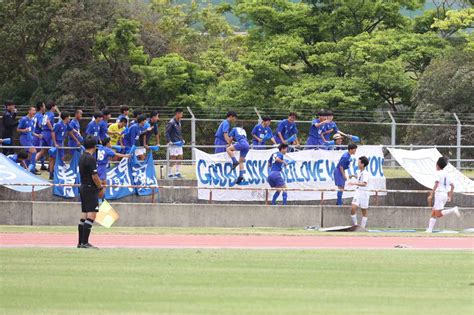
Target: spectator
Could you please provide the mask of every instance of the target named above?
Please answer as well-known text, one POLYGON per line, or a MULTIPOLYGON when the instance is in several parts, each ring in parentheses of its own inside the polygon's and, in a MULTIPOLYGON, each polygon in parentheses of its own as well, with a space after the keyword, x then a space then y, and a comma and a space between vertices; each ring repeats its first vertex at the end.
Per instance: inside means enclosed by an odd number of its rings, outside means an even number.
POLYGON ((101 112, 95 112, 93 116, 94 119, 90 122, 89 123, 86 129, 86 135, 88 135, 92 136, 96 138, 99 143, 100 141, 99 135, 100 133, 100 123, 103 119, 103 113, 101 112))
MULTIPOLYGON (((15 130, 18 125, 18 123, 16 120, 17 111, 15 107, 15 103, 11 100, 7 100, 5 103, 5 109, 2 122, 3 124, 3 131, 2 138, 11 138, 13 144, 13 135, 15 130)), ((3 144, 4 147, 3 152, 6 155, 13 154, 13 150, 10 148, 6 148, 7 144, 3 144)))
POLYGON ((149 146, 151 141, 152 135, 155 135, 156 145, 160 145, 159 124, 159 116, 158 111, 154 110, 150 112, 150 117, 148 120, 148 125, 149 125, 145 131, 144 136, 144 143, 143 143, 146 148, 149 146))
POLYGON ((271 128, 269 127, 271 123, 271 118, 269 117, 263 117, 262 122, 261 124, 257 124, 253 129, 251 135, 252 133, 253 143, 253 148, 258 150, 265 149, 265 144, 267 140, 271 140, 272 144, 276 144, 275 140, 274 140, 271 128))
MULTIPOLYGON (((34 137, 33 140, 33 144, 35 147, 40 147, 42 142, 42 123, 44 115, 46 110, 45 103, 41 101, 36 103, 36 113, 33 119, 34 121, 34 131, 38 136, 34 137)), ((36 158, 41 161, 41 170, 48 170, 48 169, 45 165, 45 157, 44 159, 45 150, 42 150, 38 148, 36 148, 36 151, 39 151, 36 158)))
POLYGON ((168 178, 183 178, 180 172, 180 162, 183 158, 183 153, 182 144, 184 143, 182 135, 181 126, 181 120, 183 116, 183 111, 180 107, 175 110, 175 116, 168 123, 166 127, 166 140, 168 144, 168 149, 171 160, 175 162, 170 163, 170 167, 168 170, 168 178), (173 176, 172 169, 175 165, 175 172, 173 176))
POLYGON ((227 152, 226 151, 226 147, 230 145, 232 140, 229 136, 229 133, 231 129, 231 124, 236 122, 235 121, 237 120, 237 116, 236 112, 232 111, 229 111, 226 116, 226 119, 222 121, 218 128, 218 129, 215 134, 215 138, 214 145, 218 146, 219 147, 215 147, 215 153, 227 152))
POLYGON ((116 122, 117 123, 119 123, 122 118, 125 118, 126 120, 126 125, 124 126, 128 127, 129 125, 129 107, 126 105, 121 105, 120 108, 120 114, 117 119, 116 122))
POLYGON ((74 116, 74 118, 70 121, 69 126, 70 132, 68 140, 68 146, 73 147, 79 147, 83 141, 83 138, 81 134, 80 127, 80 122, 82 118, 83 112, 81 109, 76 109, 74 116))
POLYGON ((109 118, 110 120, 111 115, 110 110, 109 110, 106 108, 102 110, 103 118, 99 123, 100 127, 99 132, 99 136, 101 143, 103 139, 108 138, 108 137, 107 133, 109 124, 108 123, 109 118))
POLYGON ((20 135, 20 142, 21 144, 29 154, 29 169, 34 175, 39 175, 39 173, 36 169, 36 150, 33 146, 33 138, 41 136, 34 132, 34 121, 33 119, 36 113, 36 108, 32 106, 29 109, 28 114, 20 119, 17 129, 17 131, 20 135))
POLYGON ((67 137, 67 136, 71 134, 71 128, 69 123, 70 121, 70 116, 68 112, 62 112, 60 116, 61 120, 54 125, 53 130, 52 136, 54 145, 58 150, 56 156, 50 156, 50 179, 53 179, 55 161, 57 156, 60 160, 64 160, 64 153, 65 153, 64 149, 58 149, 64 146, 64 141, 67 137))
POLYGON ((123 139, 122 132, 124 131, 128 121, 127 118, 123 117, 116 123, 110 125, 108 128, 108 133, 110 137, 110 142, 112 146, 118 145, 123 146, 123 139))
MULTIPOLYGON (((48 101, 46 105, 46 111, 43 115, 43 119, 41 123, 42 134, 41 145, 43 147, 53 147, 53 142, 52 135, 55 117, 56 105, 53 101, 48 101)), ((40 155, 43 156, 45 155, 48 149, 42 149, 40 155)), ((53 170, 49 169, 50 174, 53 170)))
POLYGON ((278 125, 277 132, 274 138, 277 143, 284 143, 290 145, 294 144, 299 145, 299 141, 297 137, 298 132, 295 121, 297 117, 297 113, 291 112, 288 116, 288 118, 281 121, 278 125))

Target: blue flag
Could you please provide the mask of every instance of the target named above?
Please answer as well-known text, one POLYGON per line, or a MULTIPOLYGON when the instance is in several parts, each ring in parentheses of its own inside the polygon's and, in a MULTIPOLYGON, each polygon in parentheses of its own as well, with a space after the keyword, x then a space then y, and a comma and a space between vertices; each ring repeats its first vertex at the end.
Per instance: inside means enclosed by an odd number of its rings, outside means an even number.
MULTIPOLYGON (((69 164, 62 161, 59 155, 59 150, 56 150, 56 160, 54 170, 54 184, 80 184, 79 167, 79 159, 82 153, 78 150, 74 150, 72 158, 69 164)), ((65 198, 73 198, 79 195, 79 187, 63 186, 53 186, 53 194, 65 198)))
MULTIPOLYGON (((153 152, 149 151, 146 157, 145 161, 138 161, 135 155, 132 156, 130 164, 131 164, 131 170, 133 185, 158 185, 158 183, 155 172, 152 153, 153 152)), ((136 193, 141 196, 146 195, 152 194, 153 190, 150 188, 136 188, 136 193)), ((157 187, 153 191, 158 192, 157 187)))
MULTIPOLYGON (((107 185, 123 185, 128 186, 132 185, 131 175, 130 168, 130 163, 129 159, 125 158, 120 161, 118 165, 107 171, 107 185)), ((124 197, 135 193, 135 188, 115 187, 107 187, 105 193, 105 198, 109 200, 119 199, 124 197)))

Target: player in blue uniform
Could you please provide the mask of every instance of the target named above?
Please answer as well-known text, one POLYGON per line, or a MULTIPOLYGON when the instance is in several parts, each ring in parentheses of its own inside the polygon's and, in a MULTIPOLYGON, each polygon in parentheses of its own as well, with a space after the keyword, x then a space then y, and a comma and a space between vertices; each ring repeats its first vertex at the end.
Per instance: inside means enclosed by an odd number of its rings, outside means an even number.
POLYGON ((333 114, 330 110, 325 113, 326 122, 322 127, 323 143, 330 141, 332 133, 338 133, 339 131, 337 125, 333 120, 333 114))
POLYGON ((100 141, 101 141, 109 136, 107 134, 108 130, 108 126, 109 126, 108 122, 111 116, 110 110, 106 109, 104 109, 102 110, 103 118, 99 123, 99 137, 100 141))
POLYGON ((229 138, 229 133, 231 129, 231 124, 236 122, 238 116, 237 116, 236 112, 232 111, 229 111, 226 116, 226 119, 222 121, 218 128, 218 129, 215 134, 215 138, 214 145, 218 146, 220 146, 215 148, 215 153, 227 152, 226 151, 226 146, 230 145, 232 141, 230 137, 229 138))
POLYGON ((126 118, 126 127, 130 126, 129 125, 129 107, 125 105, 121 105, 123 106, 120 106, 120 115, 118 117, 116 121, 116 123, 118 123, 120 122, 122 118, 126 118))
POLYGON ((97 170, 99 178, 103 184, 101 185, 106 185, 107 175, 107 165, 109 164, 109 160, 114 157, 123 158, 128 158, 131 156, 128 154, 121 154, 114 151, 111 148, 110 138, 103 138, 102 146, 97 146, 97 170))
MULTIPOLYGON (((42 135, 41 142, 42 147, 53 147, 53 142, 51 134, 52 134, 55 121, 56 104, 52 101, 48 101, 45 107, 45 112, 42 119, 41 126, 42 135)), ((48 151, 48 148, 41 149, 41 156, 45 156, 48 151)), ((50 172, 53 170, 49 170, 50 172)))
POLYGON ((124 136, 123 140, 124 146, 126 147, 126 151, 127 153, 132 146, 138 146, 140 145, 139 140, 140 137, 143 133, 143 128, 146 122, 146 116, 144 115, 139 115, 136 120, 136 123, 132 124, 128 129, 126 134, 124 136))
POLYGON ((100 132, 100 123, 103 119, 103 113, 101 112, 95 112, 93 116, 94 119, 87 125, 86 131, 86 135, 89 135, 95 137, 100 144, 100 136, 99 138, 100 132))
POLYGON ((230 131, 229 136, 231 140, 235 140, 237 142, 227 147, 226 151, 231 158, 233 163, 232 170, 239 166, 239 175, 236 181, 236 184, 240 184, 244 179, 245 169, 244 164, 245 158, 249 150, 249 144, 247 140, 247 136, 246 132, 243 128, 239 127, 235 127, 230 131), (240 152, 239 162, 235 157, 235 150, 240 152))
POLYGON ((290 164, 283 158, 287 152, 288 148, 287 144, 281 143, 278 148, 280 152, 273 153, 269 161, 269 175, 267 180, 270 186, 276 189, 272 199, 272 205, 276 205, 276 201, 282 191, 283 205, 287 205, 287 195, 285 182, 282 175, 282 167, 290 164))
POLYGON ((71 127, 69 126, 70 118, 70 114, 65 111, 60 114, 61 120, 54 125, 53 130, 52 137, 54 146, 57 148, 58 152, 56 156, 51 156, 50 157, 50 179, 53 179, 55 161, 57 155, 61 160, 64 160, 64 149, 58 149, 64 146, 64 142, 71 133, 71 127))
POLYGON ((83 142, 83 138, 81 134, 81 129, 80 122, 82 118, 83 112, 82 110, 78 109, 75 111, 74 118, 70 121, 69 125, 70 129, 70 133, 68 139, 68 146, 73 147, 80 147, 82 142, 83 142))
POLYGON ((304 149, 319 149, 319 148, 323 143, 323 133, 322 135, 323 126, 329 122, 324 114, 324 111, 320 111, 318 114, 318 119, 315 119, 312 121, 307 141, 307 145, 309 145, 304 149))
POLYGON ((284 143, 290 145, 295 144, 299 146, 299 141, 297 137, 298 132, 297 127, 295 122, 297 117, 297 113, 291 112, 288 116, 288 118, 283 120, 278 124, 277 131, 274 137, 277 144, 284 143))
MULTIPOLYGON (((46 110, 44 102, 41 101, 36 103, 36 113, 33 119, 34 121, 34 131, 38 136, 33 137, 33 144, 35 147, 39 147, 41 146, 42 134, 42 126, 43 116, 46 110)), ((49 169, 45 166, 45 157, 44 159, 45 150, 42 150, 38 148, 36 148, 37 154, 36 159, 41 161, 41 166, 40 170, 45 170, 49 169)))
POLYGON ((337 205, 342 206, 343 202, 342 198, 344 189, 345 183, 347 179, 347 176, 345 172, 349 167, 351 159, 351 155, 355 155, 358 146, 354 144, 350 144, 347 151, 342 155, 334 171, 334 178, 335 184, 338 188, 337 197, 337 205))
POLYGON ((267 140, 271 140, 273 144, 276 144, 271 128, 269 127, 271 123, 271 118, 267 116, 268 117, 263 117, 262 122, 262 123, 256 125, 253 129, 251 133, 253 140, 253 148, 257 150, 265 149, 265 144, 267 140))
POLYGON ((39 174, 35 167, 36 163, 36 150, 33 146, 33 137, 40 137, 40 135, 34 132, 35 124, 33 119, 36 113, 36 107, 30 107, 27 115, 21 118, 17 127, 17 131, 20 135, 20 141, 21 145, 25 147, 26 150, 29 154, 29 168, 31 172, 37 175, 39 174))

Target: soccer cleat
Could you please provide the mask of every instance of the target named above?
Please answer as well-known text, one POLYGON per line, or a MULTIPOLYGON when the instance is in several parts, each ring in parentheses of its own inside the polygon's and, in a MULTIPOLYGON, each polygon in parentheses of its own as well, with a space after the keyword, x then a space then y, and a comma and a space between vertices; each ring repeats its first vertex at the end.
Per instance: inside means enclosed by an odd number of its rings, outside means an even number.
POLYGON ((237 185, 241 183, 244 179, 244 177, 243 176, 239 176, 236 181, 236 183, 237 185))
POLYGON ((90 249, 99 249, 99 248, 89 243, 85 243, 87 244, 83 244, 82 243, 81 248, 90 249))
POLYGON ((232 170, 234 170, 239 164, 239 162, 234 162, 232 165, 232 170))
POLYGON ((49 168, 44 165, 42 165, 40 169, 40 170, 45 171, 49 170, 47 169, 49 168))
POLYGON ((41 175, 41 173, 37 170, 35 169, 31 171, 32 174, 37 175, 41 175))
POLYGON ((432 230, 427 229, 426 228, 425 233, 432 233, 432 230))
POLYGON ((460 217, 461 216, 459 210, 459 209, 456 205, 453 209, 455 214, 456 214, 457 217, 460 217))
POLYGON ((168 177, 168 179, 175 179, 176 178, 175 175, 171 174, 169 174, 168 177))
POLYGON ((175 178, 179 178, 180 179, 184 178, 184 177, 181 173, 177 173, 173 176, 175 176, 175 178))
POLYGON ((78 244, 77 247, 78 248, 82 248, 82 244, 78 244))
POLYGON ((49 178, 49 180, 54 180, 54 177, 53 173, 50 173, 49 178))

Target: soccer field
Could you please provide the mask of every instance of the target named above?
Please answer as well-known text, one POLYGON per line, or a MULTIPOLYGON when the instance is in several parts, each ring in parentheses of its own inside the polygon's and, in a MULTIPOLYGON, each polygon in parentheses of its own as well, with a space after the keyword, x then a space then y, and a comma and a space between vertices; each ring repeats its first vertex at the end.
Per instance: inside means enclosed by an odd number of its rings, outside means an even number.
POLYGON ((383 250, 189 250, 165 249, 158 250, 132 249, 112 249, 90 250, 64 249, 2 248, 0 252, 1 268, 0 290, 1 294, 0 312, 4 314, 303 314, 307 313, 328 314, 471 314, 474 306, 473 251, 383 250))

